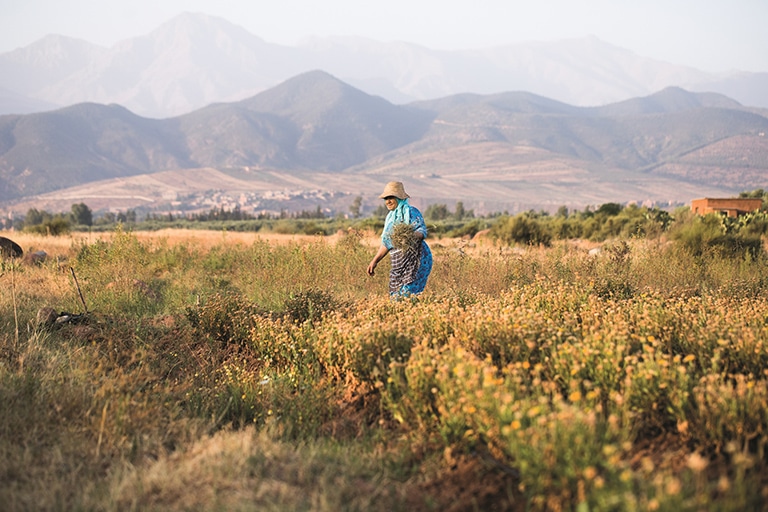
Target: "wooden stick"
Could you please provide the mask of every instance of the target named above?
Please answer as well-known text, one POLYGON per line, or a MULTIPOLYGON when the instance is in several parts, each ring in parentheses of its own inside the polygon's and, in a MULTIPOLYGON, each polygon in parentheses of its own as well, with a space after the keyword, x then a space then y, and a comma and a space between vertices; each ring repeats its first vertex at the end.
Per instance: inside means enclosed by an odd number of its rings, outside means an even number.
POLYGON ((73 267, 70 267, 71 272, 76 285, 79 296, 82 303, 84 307, 84 313, 88 314, 88 309, 84 298, 79 285, 78 281, 76 277, 75 272, 73 267))
POLYGON ((18 349, 19 341, 19 326, 18 317, 16 296, 15 289, 15 265, 12 261, 11 266, 12 294, 13 308, 14 312, 15 330, 15 336, 14 341, 15 345, 15 349, 18 349))

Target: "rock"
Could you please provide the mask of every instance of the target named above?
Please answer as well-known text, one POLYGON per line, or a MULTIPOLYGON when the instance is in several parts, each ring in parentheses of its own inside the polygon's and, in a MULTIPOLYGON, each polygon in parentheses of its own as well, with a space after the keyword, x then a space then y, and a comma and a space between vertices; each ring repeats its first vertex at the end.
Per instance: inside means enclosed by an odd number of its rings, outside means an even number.
POLYGON ((23 256, 23 252, 22 248, 18 244, 11 240, 5 237, 0 237, 0 256, 4 257, 13 258, 19 258, 23 256))
POLYGON ((39 309, 36 318, 36 325, 39 326, 49 327, 54 325, 58 316, 58 314, 53 308, 47 307, 39 309))
POLYGON ((39 250, 31 253, 27 253, 25 257, 25 261, 31 264, 41 264, 46 261, 47 257, 47 253, 43 250, 39 250))

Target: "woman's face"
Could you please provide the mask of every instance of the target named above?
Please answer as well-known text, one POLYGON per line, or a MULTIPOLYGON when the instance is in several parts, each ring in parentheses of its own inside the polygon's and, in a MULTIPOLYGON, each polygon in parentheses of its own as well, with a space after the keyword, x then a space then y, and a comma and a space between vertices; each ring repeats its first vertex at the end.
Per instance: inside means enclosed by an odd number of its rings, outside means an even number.
POLYGON ((384 199, 385 203, 386 206, 389 211, 391 211, 397 208, 398 202, 397 198, 393 196, 389 196, 384 199))

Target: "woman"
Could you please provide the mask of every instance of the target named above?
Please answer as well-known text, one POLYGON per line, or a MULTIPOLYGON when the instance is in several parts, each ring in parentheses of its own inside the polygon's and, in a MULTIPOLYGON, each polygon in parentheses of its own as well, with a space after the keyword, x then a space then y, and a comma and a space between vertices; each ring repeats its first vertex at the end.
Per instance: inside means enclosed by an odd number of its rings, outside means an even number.
POLYGON ((418 209, 408 204, 409 195, 405 192, 403 182, 388 182, 383 192, 379 197, 385 200, 385 205, 389 211, 385 220, 385 225, 381 236, 382 244, 367 269, 369 275, 373 276, 377 265, 389 252, 391 256, 391 267, 389 285, 390 295, 394 298, 403 297, 423 292, 432 267, 432 254, 425 240, 427 236, 427 229, 422 215, 418 209), (394 246, 391 237, 394 226, 402 223, 411 225, 418 242, 414 250, 403 250, 394 246))

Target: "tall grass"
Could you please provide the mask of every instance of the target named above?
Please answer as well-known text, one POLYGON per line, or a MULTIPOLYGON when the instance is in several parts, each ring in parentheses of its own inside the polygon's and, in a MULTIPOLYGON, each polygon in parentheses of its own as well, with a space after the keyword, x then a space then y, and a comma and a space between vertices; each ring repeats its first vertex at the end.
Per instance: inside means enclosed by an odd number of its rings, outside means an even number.
POLYGON ((371 279, 364 271, 375 249, 352 232, 333 245, 320 238, 275 245, 257 238, 206 244, 141 241, 135 234, 118 231, 108 238, 76 242, 40 266, 3 262, 2 285, 16 290, 0 295, 0 481, 0 500, 8 510, 57 509, 475 510, 585 510, 760 509, 768 496, 768 329, 767 273, 763 259, 694 253, 675 243, 618 239, 592 255, 571 242, 524 250, 441 241, 432 243, 436 263, 425 293, 413 301, 391 301, 387 296, 386 272, 371 279), (57 312, 83 312, 72 275, 76 275, 89 311, 77 321, 51 325, 37 320, 37 310, 49 306, 57 312), (22 326, 16 340, 14 314, 22 326))

